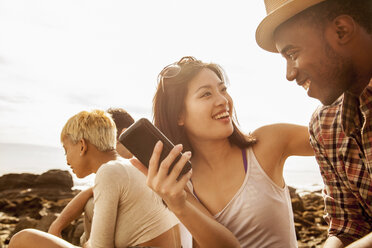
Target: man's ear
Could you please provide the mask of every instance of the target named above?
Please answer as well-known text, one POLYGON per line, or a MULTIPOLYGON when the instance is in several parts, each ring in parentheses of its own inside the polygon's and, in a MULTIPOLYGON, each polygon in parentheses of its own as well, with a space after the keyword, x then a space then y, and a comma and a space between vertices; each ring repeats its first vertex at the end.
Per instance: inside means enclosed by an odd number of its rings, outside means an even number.
POLYGON ((84 154, 86 153, 88 148, 87 143, 85 140, 85 139, 82 138, 79 142, 80 146, 80 156, 86 155, 84 154))
POLYGON ((350 42, 354 36, 356 31, 357 25, 355 21, 351 16, 347 15, 340 15, 335 18, 332 22, 332 27, 335 32, 334 34, 335 34, 338 45, 344 45, 350 42))

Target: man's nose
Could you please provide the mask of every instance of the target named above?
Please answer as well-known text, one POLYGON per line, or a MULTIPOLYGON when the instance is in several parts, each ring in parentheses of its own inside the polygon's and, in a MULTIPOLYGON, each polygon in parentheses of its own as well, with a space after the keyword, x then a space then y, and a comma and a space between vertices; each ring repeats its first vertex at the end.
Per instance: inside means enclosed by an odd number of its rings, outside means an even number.
POLYGON ((292 81, 296 79, 298 71, 297 72, 297 68, 294 67, 291 63, 287 63, 287 68, 286 77, 288 81, 292 81))

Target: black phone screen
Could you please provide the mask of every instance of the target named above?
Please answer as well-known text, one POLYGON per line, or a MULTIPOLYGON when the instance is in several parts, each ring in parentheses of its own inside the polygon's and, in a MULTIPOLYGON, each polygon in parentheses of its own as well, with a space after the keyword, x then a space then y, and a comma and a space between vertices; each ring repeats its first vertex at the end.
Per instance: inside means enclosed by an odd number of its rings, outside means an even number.
MULTIPOLYGON (((160 158, 160 163, 166 157, 174 146, 170 140, 146 118, 142 118, 133 124, 120 135, 119 140, 141 163, 148 167, 150 159, 152 155, 154 147, 157 141, 161 140, 163 144, 163 149, 160 158)), ((189 160, 185 165, 180 174, 178 178, 179 178, 186 173, 191 169, 191 163, 189 160)), ((168 175, 172 169, 181 156, 180 153, 170 167, 168 175)))

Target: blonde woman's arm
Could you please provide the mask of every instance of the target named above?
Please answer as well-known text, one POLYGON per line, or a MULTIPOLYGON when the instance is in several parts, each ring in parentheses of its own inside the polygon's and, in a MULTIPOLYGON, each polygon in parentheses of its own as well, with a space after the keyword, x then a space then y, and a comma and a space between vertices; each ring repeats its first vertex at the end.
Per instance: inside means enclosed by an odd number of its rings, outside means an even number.
POLYGON ((61 235, 62 230, 68 226, 73 220, 77 219, 81 215, 88 200, 92 197, 93 197, 93 192, 92 188, 88 188, 88 189, 82 191, 71 200, 62 211, 60 215, 57 218, 51 225, 49 228, 48 233, 52 234, 59 237, 63 237, 61 235))

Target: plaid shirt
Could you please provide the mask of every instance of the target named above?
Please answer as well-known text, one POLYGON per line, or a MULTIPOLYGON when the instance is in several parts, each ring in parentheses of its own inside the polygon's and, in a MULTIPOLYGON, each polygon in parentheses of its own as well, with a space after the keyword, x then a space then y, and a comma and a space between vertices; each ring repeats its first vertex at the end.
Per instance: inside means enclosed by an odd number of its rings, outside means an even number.
POLYGON ((330 106, 323 106, 317 109, 313 115, 310 124, 310 140, 315 152, 325 186, 324 190, 325 208, 326 213, 325 218, 329 225, 329 235, 343 237, 348 239, 355 240, 367 234, 372 231, 372 112, 372 78, 369 84, 362 93, 359 98, 346 93, 330 106))

